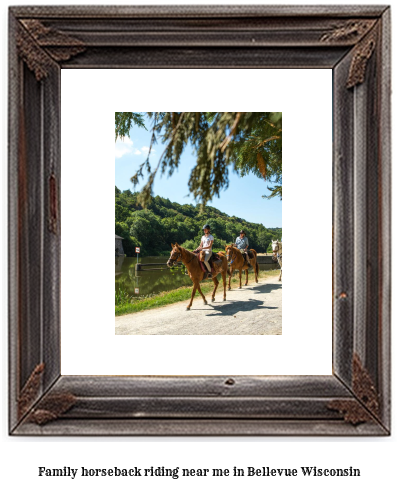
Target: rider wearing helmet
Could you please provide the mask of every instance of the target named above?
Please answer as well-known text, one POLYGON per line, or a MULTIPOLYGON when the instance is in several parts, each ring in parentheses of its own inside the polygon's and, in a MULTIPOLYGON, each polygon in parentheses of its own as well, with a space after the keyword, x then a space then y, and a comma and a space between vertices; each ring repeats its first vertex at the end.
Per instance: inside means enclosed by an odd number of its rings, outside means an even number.
POLYGON ((243 255, 249 266, 249 261, 248 254, 247 250, 249 246, 249 242, 245 232, 244 230, 241 230, 239 235, 236 239, 235 245, 240 251, 243 255))
POLYGON ((208 272, 208 276, 212 275, 211 271, 211 267, 208 261, 212 254, 212 245, 214 241, 214 237, 210 234, 210 227, 207 223, 203 228, 204 235, 202 236, 200 245, 197 249, 197 251, 199 251, 204 250, 205 254, 205 257, 204 262, 207 268, 208 272))

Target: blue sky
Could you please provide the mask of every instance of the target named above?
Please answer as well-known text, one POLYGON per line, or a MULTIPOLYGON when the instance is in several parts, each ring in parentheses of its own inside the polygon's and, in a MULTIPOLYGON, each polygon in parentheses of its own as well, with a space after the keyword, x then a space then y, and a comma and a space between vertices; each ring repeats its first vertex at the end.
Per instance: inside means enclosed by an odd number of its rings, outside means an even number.
MULTIPOLYGON (((234 215, 252 222, 261 223, 266 227, 282 227, 282 202, 279 198, 265 199, 261 196, 269 193, 266 182, 251 174, 242 178, 230 169, 229 174, 229 187, 220 193, 220 198, 215 198, 207 204, 217 208, 230 216, 234 215)), ((115 145, 115 184, 122 191, 128 189, 134 191, 130 178, 137 170, 139 166, 146 159, 151 136, 151 132, 134 126, 130 134, 130 138, 126 138, 122 141, 118 140, 115 145)), ((188 183, 191 172, 196 163, 196 155, 187 147, 182 156, 180 166, 170 177, 166 174, 157 176, 154 185, 154 195, 159 195, 181 204, 197 204, 192 196, 189 196, 188 183)), ((159 142, 155 147, 150 160, 152 167, 156 165, 164 147, 159 142)), ((145 175, 138 187, 137 192, 145 184, 145 175)), ((150 124, 147 120, 146 126, 150 129, 150 124)))

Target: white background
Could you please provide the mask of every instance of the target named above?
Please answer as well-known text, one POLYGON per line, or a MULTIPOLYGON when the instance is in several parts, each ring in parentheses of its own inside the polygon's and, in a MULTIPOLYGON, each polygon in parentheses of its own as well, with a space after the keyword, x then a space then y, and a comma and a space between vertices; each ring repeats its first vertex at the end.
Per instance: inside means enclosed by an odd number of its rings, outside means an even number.
MULTIPOLYGON (((7 11, 5 2, 2 7, 2 90, 1 94, 2 110, 2 197, 1 201, 3 222, 2 253, 3 324, 2 339, 2 375, 1 458, 2 468, 0 478, 3 489, 54 491, 74 490, 85 491, 91 483, 98 492, 116 488, 120 491, 143 490, 184 490, 203 491, 206 486, 210 490, 220 491, 224 485, 233 491, 251 487, 254 491, 276 490, 289 491, 293 490, 320 491, 351 491, 356 488, 365 492, 385 489, 390 491, 397 489, 397 458, 399 451, 397 432, 398 378, 395 356, 398 352, 398 337, 395 328, 398 324, 398 310, 395 301, 398 296, 396 255, 393 256, 394 283, 392 295, 393 303, 392 333, 393 349, 393 417, 392 436, 388 438, 251 438, 247 437, 215 438, 85 438, 70 437, 45 439, 7 436, 7 341, 6 330, 7 318, 6 273, 7 269, 6 236, 7 211, 6 204, 6 116, 7 11), (208 467, 257 466, 292 467, 309 466, 328 467, 351 466, 361 468, 362 474, 361 478, 345 479, 269 479, 261 478, 221 479, 173 480, 169 478, 150 481, 99 479, 89 482, 66 479, 43 479, 37 477, 37 466, 58 467, 68 466, 77 467, 129 467, 134 465, 142 467, 154 465, 189 467, 208 467)), ((393 252, 398 251, 398 199, 393 194, 393 252)), ((394 53, 397 52, 397 29, 399 18, 394 7, 393 12, 393 31, 394 53)), ((393 136, 396 128, 397 100, 394 92, 393 99, 394 105, 393 136)), ((398 178, 393 165, 394 190, 398 188, 398 178)), ((393 77, 394 87, 397 79, 397 67, 394 67, 393 77)), ((375 0, 367 3, 377 4, 386 3, 375 0)), ((24 0, 12 4, 27 4, 24 0)), ((394 147, 393 162, 397 153, 394 147)), ((306 2, 315 4, 331 2, 306 2)))
MULTIPOLYGON (((244 70, 63 70, 61 83, 62 173, 61 305, 62 374, 203 375, 221 374, 242 375, 288 375, 331 374, 331 259, 332 193, 332 70, 288 70, 252 71, 244 70), (154 336, 114 336, 114 112, 132 107, 139 111, 152 110, 222 110, 233 109, 232 100, 235 108, 251 111, 267 110, 282 111, 284 128, 283 165, 284 198, 283 203, 284 251, 283 336, 154 336), (310 246, 314 273, 302 256, 310 246), (90 126, 84 118, 76 118, 76 111, 90 116, 90 126), (312 123, 304 126, 305 116, 310 116, 312 123)), ((203 306, 196 296, 192 309, 203 306)), ((173 187, 173 176, 168 183, 173 187)), ((267 216, 267 200, 264 211, 267 216)))

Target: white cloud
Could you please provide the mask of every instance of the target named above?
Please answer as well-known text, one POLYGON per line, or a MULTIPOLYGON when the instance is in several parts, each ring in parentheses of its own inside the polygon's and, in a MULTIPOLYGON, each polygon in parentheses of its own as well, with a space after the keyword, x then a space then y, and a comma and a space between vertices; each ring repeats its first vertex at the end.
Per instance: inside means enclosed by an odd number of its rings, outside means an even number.
MULTIPOLYGON (((139 149, 134 147, 133 141, 128 137, 126 137, 122 140, 119 136, 115 143, 115 159, 121 158, 125 155, 130 154, 139 155, 144 154, 148 154, 149 148, 148 146, 144 146, 139 149)), ((155 153, 155 149, 152 149, 151 154, 155 153)))
MULTIPOLYGON (((147 153, 148 155, 149 147, 145 146, 144 145, 141 149, 141 150, 143 153, 147 153)), ((151 153, 155 153, 155 149, 153 149, 152 148, 151 153)))
POLYGON ((120 158, 127 154, 131 153, 134 149, 132 140, 128 137, 126 137, 122 140, 119 136, 115 143, 115 159, 120 158))

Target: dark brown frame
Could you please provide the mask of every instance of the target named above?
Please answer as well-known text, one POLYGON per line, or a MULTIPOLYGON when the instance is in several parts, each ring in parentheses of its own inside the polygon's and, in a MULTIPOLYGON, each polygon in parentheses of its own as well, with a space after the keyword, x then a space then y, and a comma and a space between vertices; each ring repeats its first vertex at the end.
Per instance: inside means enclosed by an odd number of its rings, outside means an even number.
POLYGON ((243 6, 71 7, 10 7, 9 14, 9 432, 13 435, 341 435, 349 436, 388 435, 390 431, 390 12, 388 6, 243 6), (61 376, 60 371, 60 179, 60 69, 109 68, 149 68, 154 67, 191 68, 332 68, 334 81, 334 136, 333 347, 332 376, 286 377, 248 376, 175 377, 141 377, 61 376))

